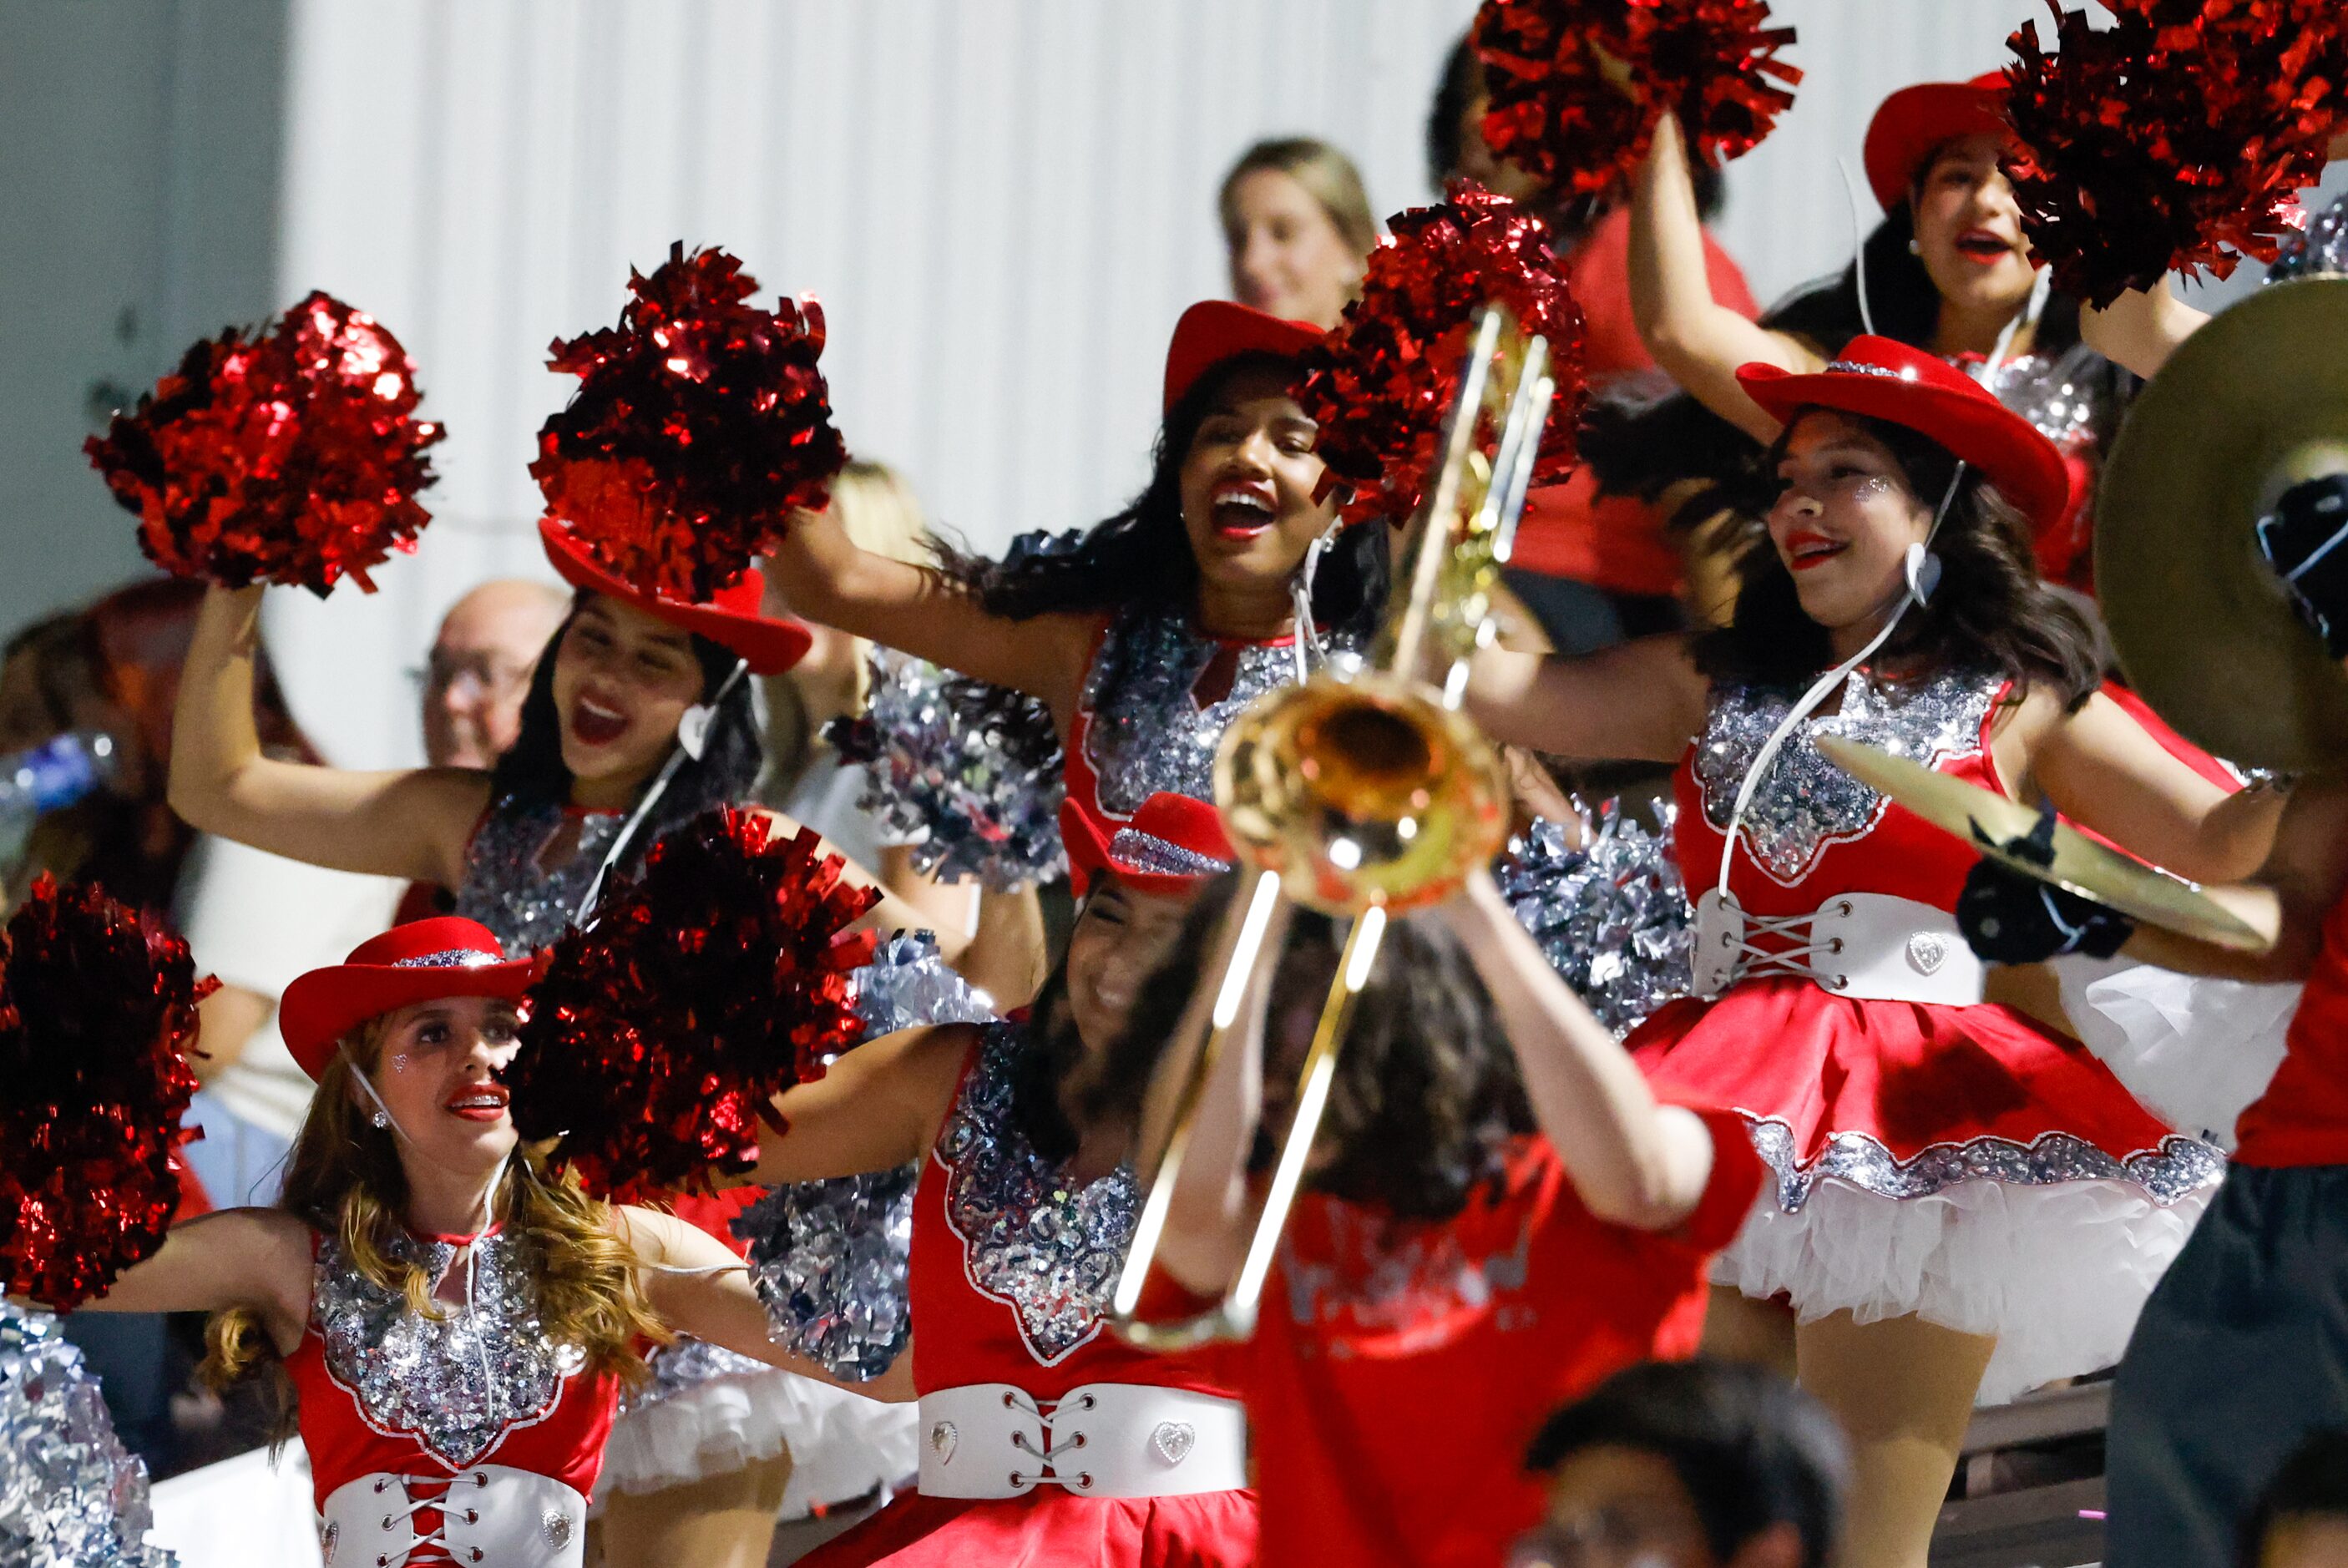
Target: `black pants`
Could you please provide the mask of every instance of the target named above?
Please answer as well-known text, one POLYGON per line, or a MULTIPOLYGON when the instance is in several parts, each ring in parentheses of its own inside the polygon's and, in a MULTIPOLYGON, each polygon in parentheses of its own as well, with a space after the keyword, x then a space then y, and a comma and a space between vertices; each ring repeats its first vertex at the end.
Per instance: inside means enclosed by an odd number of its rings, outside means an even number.
POLYGON ((2237 1165, 2144 1310, 2116 1375, 2107 1443, 2106 1568, 2231 1568, 2240 1522, 2284 1459, 2317 1428, 2348 1425, 2348 1165, 2272 1169, 2237 1165))

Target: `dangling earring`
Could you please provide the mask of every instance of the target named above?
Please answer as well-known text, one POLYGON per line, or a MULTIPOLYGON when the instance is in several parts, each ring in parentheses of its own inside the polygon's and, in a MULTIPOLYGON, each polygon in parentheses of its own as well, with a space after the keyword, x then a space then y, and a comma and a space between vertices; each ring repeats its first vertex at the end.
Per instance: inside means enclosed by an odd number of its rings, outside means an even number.
POLYGON ((385 1110, 377 1109, 371 1114, 370 1122, 376 1130, 387 1130, 390 1124, 390 1119, 385 1110))

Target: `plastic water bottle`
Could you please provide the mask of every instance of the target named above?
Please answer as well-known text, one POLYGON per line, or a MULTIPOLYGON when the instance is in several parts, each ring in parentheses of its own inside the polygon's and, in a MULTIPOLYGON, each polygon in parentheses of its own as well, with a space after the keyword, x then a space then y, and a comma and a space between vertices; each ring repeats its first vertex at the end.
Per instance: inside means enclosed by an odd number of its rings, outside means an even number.
POLYGON ((19 863, 36 823, 43 815, 72 806, 99 789, 115 777, 118 766, 116 744, 110 736, 92 731, 68 731, 30 748, 0 758, 0 865, 13 869, 19 863))

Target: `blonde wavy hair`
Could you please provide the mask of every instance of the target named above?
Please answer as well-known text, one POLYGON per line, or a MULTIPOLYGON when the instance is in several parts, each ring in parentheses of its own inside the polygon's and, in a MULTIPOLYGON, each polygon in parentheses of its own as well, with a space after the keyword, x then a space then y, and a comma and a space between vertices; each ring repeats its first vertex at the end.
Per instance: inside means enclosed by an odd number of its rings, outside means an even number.
MULTIPOLYGON (((653 1314, 638 1281, 633 1257, 613 1228, 610 1206, 587 1195, 571 1174, 551 1175, 539 1150, 519 1148, 497 1194, 496 1216, 506 1236, 520 1246, 537 1287, 539 1316, 550 1338, 583 1350, 589 1367, 636 1387, 646 1374, 639 1345, 675 1337, 653 1314)), ((354 1268, 378 1288, 404 1294, 412 1311, 435 1319, 446 1315, 426 1270, 395 1257, 390 1248, 410 1196, 393 1130, 375 1127, 360 1108, 355 1073, 372 1070, 381 1049, 386 1015, 355 1028, 328 1061, 291 1154, 279 1206, 335 1240, 354 1268)), ((277 1442, 292 1434, 295 1418, 292 1387, 257 1313, 239 1306, 216 1313, 207 1326, 207 1355, 198 1375, 216 1389, 266 1370, 274 1377, 278 1397, 277 1442)))

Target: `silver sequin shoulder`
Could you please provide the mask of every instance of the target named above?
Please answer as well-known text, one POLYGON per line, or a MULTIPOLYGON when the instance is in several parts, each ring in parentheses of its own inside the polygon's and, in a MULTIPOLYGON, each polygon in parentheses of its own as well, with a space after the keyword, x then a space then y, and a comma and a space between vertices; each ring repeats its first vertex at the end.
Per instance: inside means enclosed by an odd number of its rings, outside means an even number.
MULTIPOLYGON (((1747 807, 1741 827, 1743 846, 1769 878, 1787 887, 1800 882, 1827 845, 1863 837, 1880 820, 1885 798, 1828 761, 1813 742, 1818 735, 1844 736, 1930 767, 1979 750, 1983 722, 2003 684, 1997 676, 1955 669, 1918 683, 1880 683, 1856 670, 1846 683, 1839 713, 1806 719, 1783 744, 1747 807)), ((1704 732, 1697 742, 1693 764, 1708 824, 1725 834, 1736 799, 1753 760, 1796 700, 1786 692, 1743 686, 1715 687, 1704 732)))
MULTIPOLYGON (((1187 612, 1135 608, 1112 623, 1087 673, 1080 703, 1086 717, 1083 750, 1097 779, 1098 802, 1113 816, 1130 816, 1152 793, 1170 792, 1202 799, 1211 799, 1213 760, 1224 731, 1234 717, 1260 696, 1296 680, 1297 649, 1292 645, 1241 645, 1231 689, 1225 696, 1201 707, 1192 691, 1224 643, 1194 631, 1187 612)), ((1340 635, 1328 639, 1331 652, 1354 651, 1355 640, 1340 635)), ((1307 664, 1318 668, 1319 655, 1308 648, 1307 664)))
MULTIPOLYGON (((320 1338, 325 1369, 337 1386, 350 1393, 369 1427, 386 1434, 412 1436, 438 1460, 454 1469, 479 1462, 512 1429, 541 1421, 556 1408, 565 1381, 585 1365, 582 1349, 553 1343, 541 1324, 530 1271, 515 1243, 500 1233, 476 1242, 470 1305, 442 1303, 438 1317, 415 1313, 404 1293, 383 1289, 360 1274, 333 1236, 321 1237, 314 1267, 311 1329, 320 1338)), ((386 1249, 398 1260, 422 1267, 437 1283, 447 1274, 457 1250, 446 1243, 421 1243, 402 1235, 386 1249)))
POLYGON ((469 846, 463 883, 455 899, 456 913, 489 927, 510 954, 530 953, 551 945, 569 930, 574 913, 624 820, 617 812, 582 813, 576 844, 558 865, 541 866, 541 856, 567 819, 563 806, 550 802, 529 804, 507 794, 494 800, 469 846))
POLYGON ((1010 1306, 1025 1346, 1041 1365, 1054 1365, 1095 1337, 1139 1214, 1139 1184, 1128 1166, 1080 1188, 1073 1186, 1061 1165, 1039 1155, 1018 1131, 1013 1112, 1016 1067, 1028 1044, 1025 1031, 1014 1024, 989 1026, 932 1153, 945 1173, 945 1215, 963 1249, 967 1277, 977 1289, 1010 1306))

